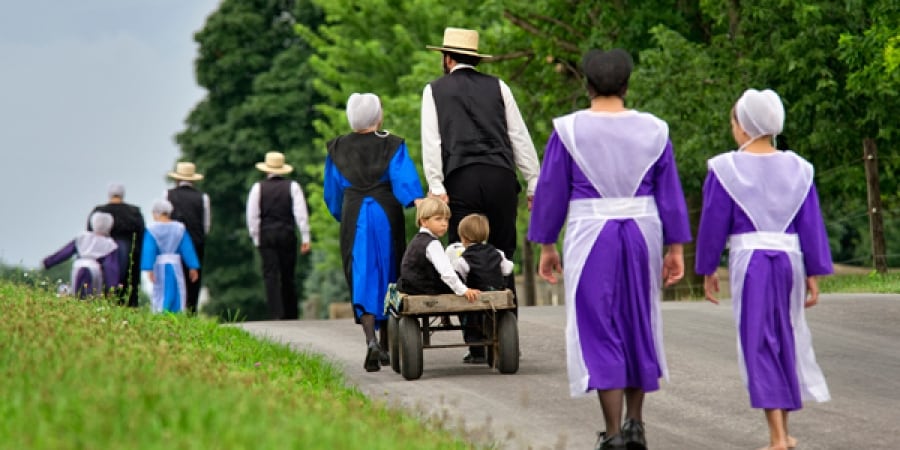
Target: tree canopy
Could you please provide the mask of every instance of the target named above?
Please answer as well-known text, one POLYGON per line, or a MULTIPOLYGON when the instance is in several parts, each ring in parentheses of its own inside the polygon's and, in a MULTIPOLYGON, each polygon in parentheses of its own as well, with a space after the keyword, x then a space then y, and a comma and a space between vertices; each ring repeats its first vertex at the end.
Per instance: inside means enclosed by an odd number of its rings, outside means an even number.
MULTIPOLYGON (((204 186, 213 199, 214 224, 208 252, 209 284, 218 311, 239 308, 248 314, 263 298, 254 254, 243 227, 243 202, 250 184, 258 178, 251 166, 269 149, 280 149, 302 170, 297 175, 307 192, 314 235, 313 265, 305 272, 307 296, 316 295, 324 302, 349 299, 340 271, 336 223, 323 206, 321 187, 325 141, 350 131, 342 108, 352 92, 374 92, 382 98, 385 128, 407 140, 414 161, 420 164, 419 111, 423 86, 441 75, 440 56, 424 47, 440 43, 446 25, 479 30, 481 51, 495 55, 478 69, 504 79, 511 87, 539 150, 552 132, 551 118, 588 106, 580 64, 583 53, 592 48, 625 48, 637 61, 626 99, 628 106, 650 112, 668 121, 688 202, 696 211, 708 157, 734 148, 729 125, 729 110, 745 88, 772 88, 781 95, 788 113, 782 142, 812 162, 836 261, 860 264, 871 262, 867 228, 866 188, 861 160, 863 140, 870 139, 877 143, 882 167, 881 191, 889 222, 898 220, 897 146, 900 78, 900 6, 894 0, 729 0, 624 2, 616 0, 595 2, 503 0, 449 3, 430 0, 319 0, 297 1, 225 0, 198 34, 197 81, 210 92, 192 112, 178 141, 184 153, 210 174, 204 186)), ((522 204, 520 232, 524 233, 528 217, 522 204)), ((889 243, 900 228, 887 226, 889 243)))

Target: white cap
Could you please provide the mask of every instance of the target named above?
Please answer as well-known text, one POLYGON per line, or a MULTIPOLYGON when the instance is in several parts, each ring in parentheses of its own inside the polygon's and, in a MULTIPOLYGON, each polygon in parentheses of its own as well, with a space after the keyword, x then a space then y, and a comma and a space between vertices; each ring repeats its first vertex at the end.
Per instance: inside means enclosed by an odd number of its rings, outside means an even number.
POLYGON ((152 213, 156 215, 170 215, 173 210, 173 205, 167 200, 163 199, 159 199, 154 202, 152 209, 152 213))
POLYGON ((747 89, 735 104, 735 113, 739 126, 752 138, 757 138, 763 136, 777 136, 783 129, 785 117, 785 111, 781 100, 777 93, 768 89, 761 91, 753 89, 747 89))
POLYGON ((108 184, 108 197, 119 197, 124 198, 125 188, 123 184, 117 182, 113 182, 108 184))
POLYGON ((108 213, 99 211, 93 213, 90 218, 91 227, 93 231, 108 236, 110 233, 115 220, 112 215, 108 213))
POLYGON ((377 95, 370 93, 359 94, 354 92, 348 99, 347 104, 346 114, 351 127, 355 131, 365 130, 372 127, 378 125, 382 118, 382 109, 380 101, 377 95))

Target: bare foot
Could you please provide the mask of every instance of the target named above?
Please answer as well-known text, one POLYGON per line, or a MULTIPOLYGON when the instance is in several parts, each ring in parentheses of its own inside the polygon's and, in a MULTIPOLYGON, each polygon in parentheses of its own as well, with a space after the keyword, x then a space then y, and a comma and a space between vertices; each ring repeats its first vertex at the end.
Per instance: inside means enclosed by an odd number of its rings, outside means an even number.
POLYGON ((757 450, 788 450, 789 447, 785 445, 771 445, 769 446, 761 448, 757 450))
POLYGON ((798 444, 798 440, 791 436, 787 436, 787 448, 791 449, 796 447, 798 444))

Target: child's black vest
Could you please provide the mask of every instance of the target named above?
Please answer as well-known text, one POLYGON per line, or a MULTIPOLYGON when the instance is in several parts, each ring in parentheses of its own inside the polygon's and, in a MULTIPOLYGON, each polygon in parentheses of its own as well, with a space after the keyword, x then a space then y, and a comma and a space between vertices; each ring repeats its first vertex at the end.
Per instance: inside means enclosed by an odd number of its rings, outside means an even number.
POLYGON ((469 266, 469 270, 466 280, 466 286, 470 288, 485 291, 495 291, 505 289, 506 283, 501 269, 502 257, 496 248, 490 244, 479 243, 469 245, 462 254, 463 257, 469 266))
POLYGON ((426 232, 418 232, 408 244, 402 260, 397 287, 400 292, 412 295, 454 293, 451 289, 441 278, 439 273, 431 262, 426 258, 426 247, 437 238, 426 232))

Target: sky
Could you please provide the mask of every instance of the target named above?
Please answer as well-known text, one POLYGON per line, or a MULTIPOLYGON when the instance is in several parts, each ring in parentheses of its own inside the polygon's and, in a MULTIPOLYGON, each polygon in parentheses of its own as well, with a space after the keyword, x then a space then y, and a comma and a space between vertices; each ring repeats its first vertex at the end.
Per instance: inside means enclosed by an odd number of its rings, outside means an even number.
POLYGON ((194 64, 197 48, 192 35, 202 28, 208 15, 216 9, 220 0, 32 0, 0 2, 0 233, 0 263, 37 268, 44 257, 56 251, 83 230, 92 207, 107 202, 107 186, 111 181, 125 184, 125 201, 139 206, 149 222, 151 205, 171 185, 165 174, 173 169, 180 153, 173 137, 184 128, 184 119, 206 93, 195 81, 194 64))

